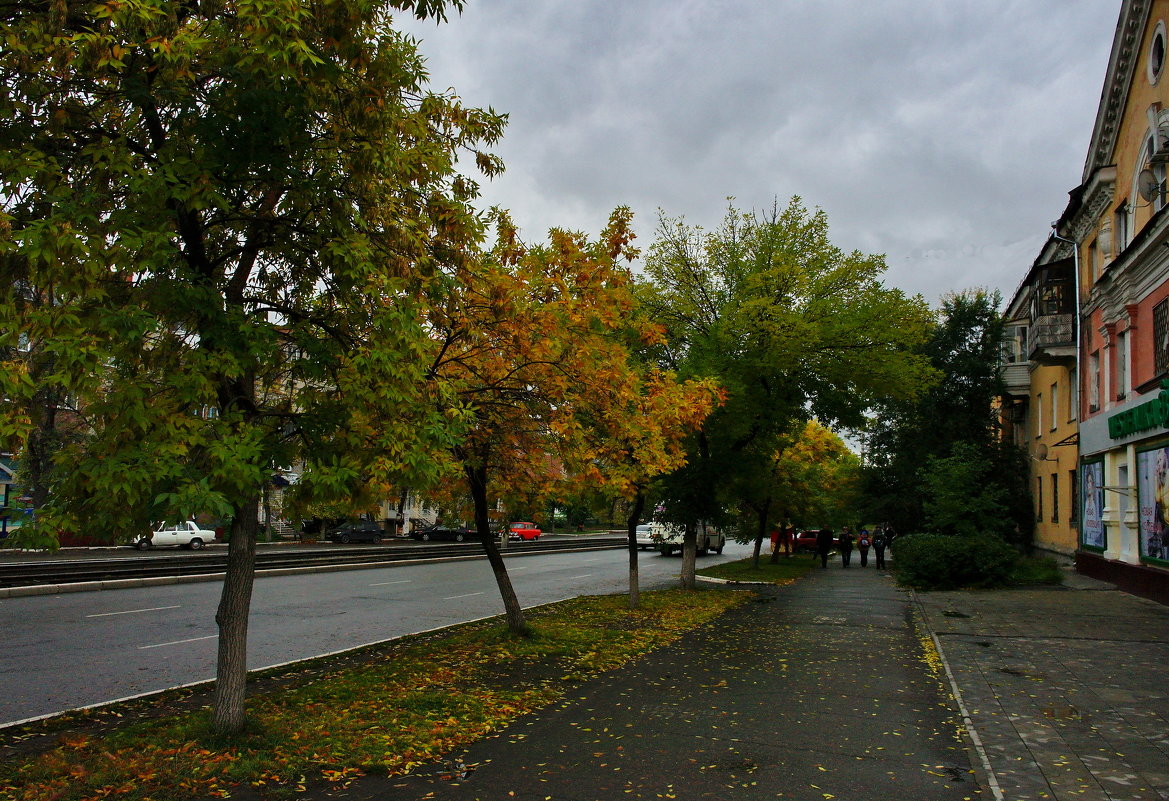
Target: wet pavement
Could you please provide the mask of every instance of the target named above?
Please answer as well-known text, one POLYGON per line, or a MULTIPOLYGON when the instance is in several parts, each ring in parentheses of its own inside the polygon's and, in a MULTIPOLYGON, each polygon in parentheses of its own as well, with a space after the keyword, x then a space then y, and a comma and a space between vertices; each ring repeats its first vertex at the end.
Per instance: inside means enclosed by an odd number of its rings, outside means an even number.
POLYGON ((408 777, 366 777, 331 797, 348 799, 725 799, 834 799, 955 801, 980 797, 957 710, 929 635, 916 623, 913 596, 873 569, 834 567, 788 587, 764 589, 757 598, 708 626, 618 672, 581 685, 577 693, 557 705, 517 721, 499 734, 408 777))
POLYGON ((842 801, 1071 801, 1147 801, 1169 798, 1169 608, 1122 593, 1110 585, 1071 574, 1065 587, 919 594, 897 588, 889 574, 856 565, 845 571, 838 563, 784 588, 762 588, 749 603, 624 669, 582 684, 570 697, 407 777, 364 777, 323 797, 354 801, 409 799, 543 799, 547 801, 608 801, 612 799, 838 799, 842 801))
POLYGON ((1117 591, 1112 585, 1070 573, 1064 588, 917 594, 919 609, 940 646, 974 730, 974 761, 992 797, 1014 801, 1085 799, 1091 801, 1169 799, 1169 608, 1117 591))

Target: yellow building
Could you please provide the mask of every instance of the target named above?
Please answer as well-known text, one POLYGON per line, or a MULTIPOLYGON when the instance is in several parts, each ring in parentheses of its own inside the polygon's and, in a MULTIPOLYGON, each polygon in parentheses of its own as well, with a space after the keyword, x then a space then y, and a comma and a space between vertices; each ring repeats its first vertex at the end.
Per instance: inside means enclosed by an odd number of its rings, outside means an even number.
POLYGON ((1079 538, 1079 505, 1077 501, 1077 390, 1074 262, 1069 244, 1051 238, 1006 308, 1007 329, 1003 349, 1003 376, 1006 392, 1002 407, 1011 439, 1029 455, 1031 493, 1035 509, 1033 539, 1036 550, 1069 562, 1074 558, 1079 538))

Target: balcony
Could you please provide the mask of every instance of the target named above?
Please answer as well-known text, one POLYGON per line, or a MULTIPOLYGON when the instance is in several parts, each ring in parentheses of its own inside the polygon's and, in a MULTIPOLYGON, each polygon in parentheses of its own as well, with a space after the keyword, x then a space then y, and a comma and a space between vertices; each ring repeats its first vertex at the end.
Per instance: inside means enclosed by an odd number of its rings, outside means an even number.
POLYGON ((1000 369, 1005 392, 1009 397, 1024 398, 1030 397, 1030 365, 1024 362, 1000 364, 1000 369))
POLYGON ((1052 314, 1040 316, 1034 319, 1030 328, 1028 347, 1028 355, 1031 360, 1043 364, 1056 364, 1074 362, 1076 355, 1076 335, 1075 314, 1052 314))

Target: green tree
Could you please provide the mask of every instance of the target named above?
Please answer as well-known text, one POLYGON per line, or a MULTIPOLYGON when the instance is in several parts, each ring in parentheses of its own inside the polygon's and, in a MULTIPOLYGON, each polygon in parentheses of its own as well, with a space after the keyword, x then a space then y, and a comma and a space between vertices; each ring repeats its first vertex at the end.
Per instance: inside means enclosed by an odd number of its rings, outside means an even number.
POLYGON ((0 436, 18 452, 28 442, 33 421, 20 410, 42 385, 76 395, 89 431, 83 442, 57 455, 67 465, 34 528, 44 543, 57 528, 123 532, 153 519, 209 511, 231 519, 229 564, 216 620, 221 630, 213 722, 221 730, 239 730, 245 723, 246 643, 261 489, 271 467, 306 462, 317 486, 339 496, 364 483, 428 469, 424 451, 448 446, 459 421, 442 416, 420 397, 429 338, 420 320, 428 295, 445 292, 436 268, 481 236, 481 226, 468 207, 478 187, 453 171, 458 152, 469 148, 487 174, 501 166, 481 149, 499 137, 505 120, 493 113, 463 108, 455 97, 430 93, 414 42, 390 28, 391 8, 436 17, 462 0, 175 2, 10 3, 0 11, 0 210, 0 263, 6 287, 25 286, 53 303, 29 304, 12 291, 0 303, 0 347, 21 333, 52 351, 54 370, 34 377, 20 359, 6 365, 1 391, 14 402, 0 420, 0 436))
MULTIPOLYGON (((648 283, 642 291, 655 319, 667 326, 667 342, 657 356, 683 378, 714 378, 725 391, 727 401, 709 417, 690 443, 688 464, 666 480, 666 514, 691 525, 698 519, 720 519, 728 506, 752 505, 765 510, 762 499, 744 497, 762 483, 753 478, 774 458, 777 441, 796 423, 814 416, 829 425, 858 426, 866 410, 883 397, 914 397, 933 376, 927 362, 911 350, 924 339, 931 316, 923 300, 883 286, 884 259, 880 256, 843 252, 829 241, 827 216, 821 211, 809 212, 796 197, 786 206, 748 215, 731 208, 719 229, 709 232, 663 217, 646 263, 648 283)), ((688 530, 683 563, 683 585, 693 584, 694 534, 688 530)))
POLYGON ((929 337, 919 350, 943 378, 921 397, 910 400, 890 400, 877 408, 866 438, 865 490, 870 518, 890 522, 900 532, 918 531, 931 517, 926 505, 936 503, 930 492, 941 487, 923 479, 923 469, 934 459, 957 458, 957 464, 970 464, 977 458, 983 482, 956 484, 945 492, 969 492, 971 504, 978 505, 987 492, 1002 498, 1003 519, 992 527, 1018 544, 1026 544, 1032 513, 1025 464, 1014 446, 1003 441, 995 400, 1002 395, 999 360, 1004 321, 998 311, 1000 294, 979 288, 944 296, 929 337))

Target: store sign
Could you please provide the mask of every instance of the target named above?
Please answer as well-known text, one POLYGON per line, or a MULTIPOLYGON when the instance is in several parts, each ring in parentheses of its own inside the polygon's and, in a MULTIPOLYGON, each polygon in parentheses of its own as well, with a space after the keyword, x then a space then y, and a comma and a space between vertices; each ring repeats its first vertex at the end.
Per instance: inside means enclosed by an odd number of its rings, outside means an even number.
POLYGON ((1169 428, 1169 380, 1164 380, 1158 396, 1144 403, 1113 415, 1108 421, 1109 436, 1113 439, 1123 439, 1135 434, 1157 428, 1169 428))

